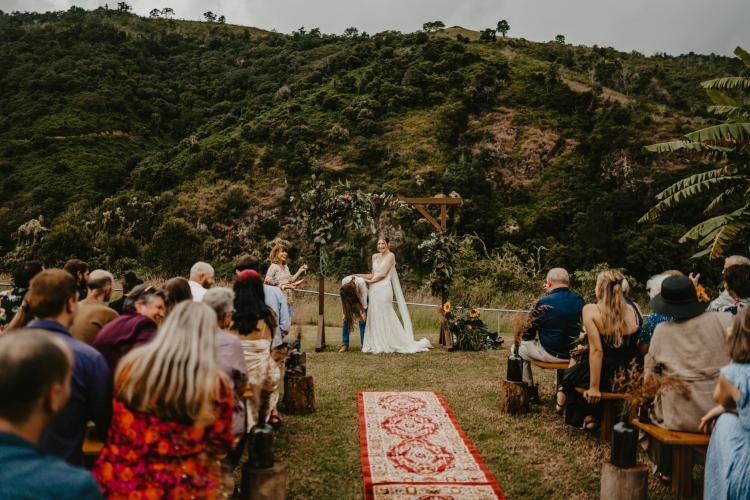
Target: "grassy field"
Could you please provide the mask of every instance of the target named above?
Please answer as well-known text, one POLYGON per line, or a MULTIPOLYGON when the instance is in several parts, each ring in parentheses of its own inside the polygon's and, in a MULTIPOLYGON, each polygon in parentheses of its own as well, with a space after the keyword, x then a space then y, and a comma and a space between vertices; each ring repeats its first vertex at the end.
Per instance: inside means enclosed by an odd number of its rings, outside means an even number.
MULTIPOLYGON (((598 498, 600 464, 609 457, 609 448, 587 433, 566 426, 551 405, 553 373, 543 373, 539 377, 544 404, 534 406, 531 413, 523 416, 508 416, 499 411, 499 380, 504 377, 506 350, 474 353, 446 352, 438 348, 430 352, 411 355, 367 355, 359 352, 359 339, 353 337, 352 351, 342 354, 337 352, 340 340, 340 328, 327 328, 328 352, 314 353, 315 327, 307 324, 303 329, 303 348, 308 352, 308 373, 314 376, 318 413, 305 416, 285 416, 285 426, 278 432, 277 457, 287 462, 290 482, 287 497, 297 499, 361 499, 363 488, 361 471, 357 403, 357 393, 361 390, 420 390, 441 392, 508 498, 598 498)), ((674 498, 651 476, 649 498, 674 498)), ((416 337, 428 336, 437 345, 437 330, 422 330, 416 337)))

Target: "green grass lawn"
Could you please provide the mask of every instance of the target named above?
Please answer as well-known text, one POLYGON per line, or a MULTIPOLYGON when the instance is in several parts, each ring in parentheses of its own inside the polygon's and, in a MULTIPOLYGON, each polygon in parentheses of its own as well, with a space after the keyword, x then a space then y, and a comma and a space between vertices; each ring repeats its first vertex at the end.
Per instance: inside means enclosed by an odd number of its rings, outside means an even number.
MULTIPOLYGON (((397 391, 423 390, 441 392, 508 498, 598 498, 600 464, 609 458, 609 448, 592 435, 565 425, 552 406, 553 372, 537 373, 544 404, 534 406, 530 414, 518 416, 503 415, 499 409, 499 382, 505 375, 507 349, 490 352, 446 352, 438 347, 429 353, 370 355, 359 352, 359 338, 353 335, 352 351, 339 354, 340 328, 327 327, 328 352, 314 353, 315 326, 304 326, 303 347, 308 354, 308 373, 314 377, 317 413, 305 416, 286 416, 276 442, 277 458, 287 462, 289 478, 288 498, 333 499, 354 499, 363 497, 357 405, 357 393, 361 390, 397 391)), ((649 498, 674 498, 651 476, 649 498)), ((428 337, 437 345, 437 331, 415 335, 428 337)))

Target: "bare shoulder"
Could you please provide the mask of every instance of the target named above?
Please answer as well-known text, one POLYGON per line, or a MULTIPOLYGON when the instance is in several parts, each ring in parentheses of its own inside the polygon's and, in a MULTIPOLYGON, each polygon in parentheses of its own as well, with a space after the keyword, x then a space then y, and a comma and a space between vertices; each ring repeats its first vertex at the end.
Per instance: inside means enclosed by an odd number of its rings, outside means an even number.
POLYGON ((583 318, 590 318, 599 317, 600 313, 598 306, 595 304, 586 304, 582 310, 582 314, 583 318))

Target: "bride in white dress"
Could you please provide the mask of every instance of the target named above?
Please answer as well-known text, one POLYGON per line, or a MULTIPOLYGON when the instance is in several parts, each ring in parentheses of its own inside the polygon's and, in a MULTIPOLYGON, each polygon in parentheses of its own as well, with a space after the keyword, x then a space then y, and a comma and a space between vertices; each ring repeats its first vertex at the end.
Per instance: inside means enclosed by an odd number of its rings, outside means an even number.
POLYGON ((362 351, 375 354, 395 352, 400 353, 413 353, 425 351, 432 347, 431 343, 425 338, 415 342, 410 317, 400 285, 395 266, 395 255, 389 251, 389 241, 382 237, 377 243, 378 253, 372 256, 372 274, 359 276, 364 278, 368 285, 368 305, 365 338, 362 351), (395 294, 403 324, 395 313, 392 303, 395 294))

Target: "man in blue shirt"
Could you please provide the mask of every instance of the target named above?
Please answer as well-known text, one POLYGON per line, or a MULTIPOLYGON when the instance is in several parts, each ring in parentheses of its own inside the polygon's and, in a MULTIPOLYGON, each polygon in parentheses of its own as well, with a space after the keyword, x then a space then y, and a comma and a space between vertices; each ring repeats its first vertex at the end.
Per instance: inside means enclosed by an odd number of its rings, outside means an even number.
POLYGON ((569 289, 569 274, 564 268, 553 268, 547 274, 544 285, 548 293, 536 302, 530 314, 529 326, 522 336, 519 354, 524 361, 523 380, 530 389, 530 401, 538 400, 538 390, 534 383, 530 361, 534 360, 552 363, 569 363, 572 342, 579 336, 581 315, 585 300, 578 294, 569 289))
POLYGON ((102 497, 97 484, 88 471, 71 466, 59 458, 43 453, 36 445, 54 414, 63 408, 70 395, 73 358, 72 352, 61 338, 55 334, 39 330, 24 329, 0 336, 0 444, 0 498, 98 499, 102 497))
POLYGON ((72 323, 77 309, 77 293, 76 284, 71 275, 60 269, 50 269, 42 272, 32 279, 27 297, 30 313, 35 319, 28 324, 29 328, 43 329, 54 333, 69 347, 73 354, 74 360, 71 391, 71 396, 67 403, 51 422, 40 442, 40 447, 45 451, 61 457, 73 465, 83 465, 82 445, 86 434, 87 422, 93 421, 96 428, 95 436, 104 441, 111 418, 112 407, 111 402, 112 395, 110 370, 103 356, 94 348, 72 337, 68 329, 72 323))

